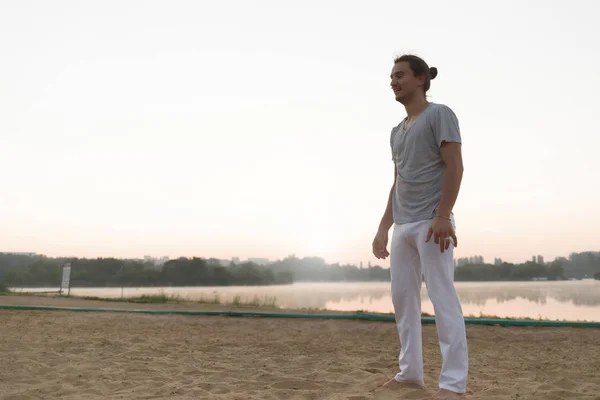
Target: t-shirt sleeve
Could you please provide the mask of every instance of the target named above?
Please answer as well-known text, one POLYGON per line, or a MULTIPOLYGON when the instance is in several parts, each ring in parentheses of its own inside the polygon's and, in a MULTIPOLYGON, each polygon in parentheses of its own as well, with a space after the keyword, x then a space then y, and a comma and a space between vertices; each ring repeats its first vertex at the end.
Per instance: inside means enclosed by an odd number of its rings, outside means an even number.
POLYGON ((458 119, 454 112, 448 106, 440 106, 436 113, 433 124, 433 130, 437 146, 440 147, 443 142, 454 142, 461 143, 462 141, 458 119))

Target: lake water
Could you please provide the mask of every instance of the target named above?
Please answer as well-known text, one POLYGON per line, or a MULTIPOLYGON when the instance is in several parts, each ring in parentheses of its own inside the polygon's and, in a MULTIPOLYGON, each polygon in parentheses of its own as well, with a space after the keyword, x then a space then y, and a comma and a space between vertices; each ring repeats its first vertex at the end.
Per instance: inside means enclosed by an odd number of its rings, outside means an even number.
MULTIPOLYGON (((492 315, 502 317, 516 317, 543 318, 574 321, 600 321, 600 281, 587 280, 548 282, 455 282, 461 300, 465 316, 492 315)), ((291 285, 273 286, 186 287, 142 288, 124 288, 123 293, 125 297, 147 294, 156 294, 162 291, 166 294, 176 294, 188 299, 211 299, 218 295, 221 302, 232 302, 237 295, 242 301, 251 301, 255 299, 275 298, 276 306, 283 308, 300 308, 352 311, 360 310, 384 313, 393 312, 389 283, 381 282, 360 282, 358 283, 295 283, 291 285)), ((121 288, 71 288, 71 294, 80 296, 121 297, 121 288)), ((423 312, 434 314, 432 306, 424 286, 421 294, 423 312)), ((36 291, 53 290, 47 288, 39 289, 21 289, 25 291, 36 291)))

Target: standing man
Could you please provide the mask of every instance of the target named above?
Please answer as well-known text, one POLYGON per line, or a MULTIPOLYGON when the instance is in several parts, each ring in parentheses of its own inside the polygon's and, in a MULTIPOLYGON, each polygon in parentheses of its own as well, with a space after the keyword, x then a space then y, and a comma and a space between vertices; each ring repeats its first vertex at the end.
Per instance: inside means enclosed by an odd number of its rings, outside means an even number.
POLYGON ((404 105, 407 116, 391 133, 390 142, 394 164, 394 183, 390 192, 387 206, 373 243, 373 253, 379 260, 390 256, 392 298, 401 346, 399 357, 399 372, 384 386, 391 387, 408 384, 424 386, 421 320, 421 281, 423 275, 428 293, 433 305, 442 358, 442 366, 439 378, 439 390, 432 399, 458 399, 465 393, 468 370, 468 353, 463 313, 454 285, 453 249, 457 246, 453 210, 459 192, 463 171, 460 130, 457 117, 448 106, 427 102, 426 95, 432 81, 437 75, 437 68, 430 68, 425 61, 414 55, 403 55, 395 60, 391 75, 391 85, 397 101, 404 105), (394 225, 390 253, 386 249, 388 242, 388 231, 394 225))

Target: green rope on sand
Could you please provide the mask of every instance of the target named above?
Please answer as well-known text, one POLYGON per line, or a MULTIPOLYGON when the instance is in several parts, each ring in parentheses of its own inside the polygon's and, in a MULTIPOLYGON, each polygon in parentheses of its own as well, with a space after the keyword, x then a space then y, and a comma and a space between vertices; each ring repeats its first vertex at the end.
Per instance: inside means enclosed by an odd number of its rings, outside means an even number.
MULTIPOLYGON (((274 318, 301 318, 324 319, 357 320, 382 321, 395 321, 395 317, 391 315, 374 314, 359 312, 347 314, 290 313, 263 312, 249 311, 231 311, 227 310, 219 311, 170 310, 142 309, 100 308, 63 307, 28 305, 8 305, 0 304, 0 309, 15 310, 35 310, 58 311, 91 312, 106 312, 129 313, 190 315, 203 316, 259 317, 274 318)), ((600 328, 600 322, 580 322, 558 321, 479 318, 465 318, 465 325, 485 325, 535 327, 567 327, 590 328, 600 328)), ((435 324, 435 317, 421 317, 422 324, 435 324)))

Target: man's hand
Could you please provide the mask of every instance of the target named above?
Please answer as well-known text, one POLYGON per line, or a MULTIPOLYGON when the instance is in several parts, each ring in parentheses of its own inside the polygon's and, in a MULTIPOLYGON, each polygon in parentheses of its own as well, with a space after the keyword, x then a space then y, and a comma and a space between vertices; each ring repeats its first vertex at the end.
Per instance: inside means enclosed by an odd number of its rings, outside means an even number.
POLYGON ((373 241, 372 248, 373 246, 373 254, 379 259, 383 259, 387 258, 390 254, 387 250, 388 236, 388 232, 379 229, 373 241))
POLYGON ((426 242, 429 242, 433 234, 435 243, 440 245, 440 250, 442 253, 449 248, 450 244, 450 239, 452 239, 455 247, 457 247, 457 240, 454 229, 450 220, 440 217, 436 216, 433 221, 430 227, 427 235, 426 242))

